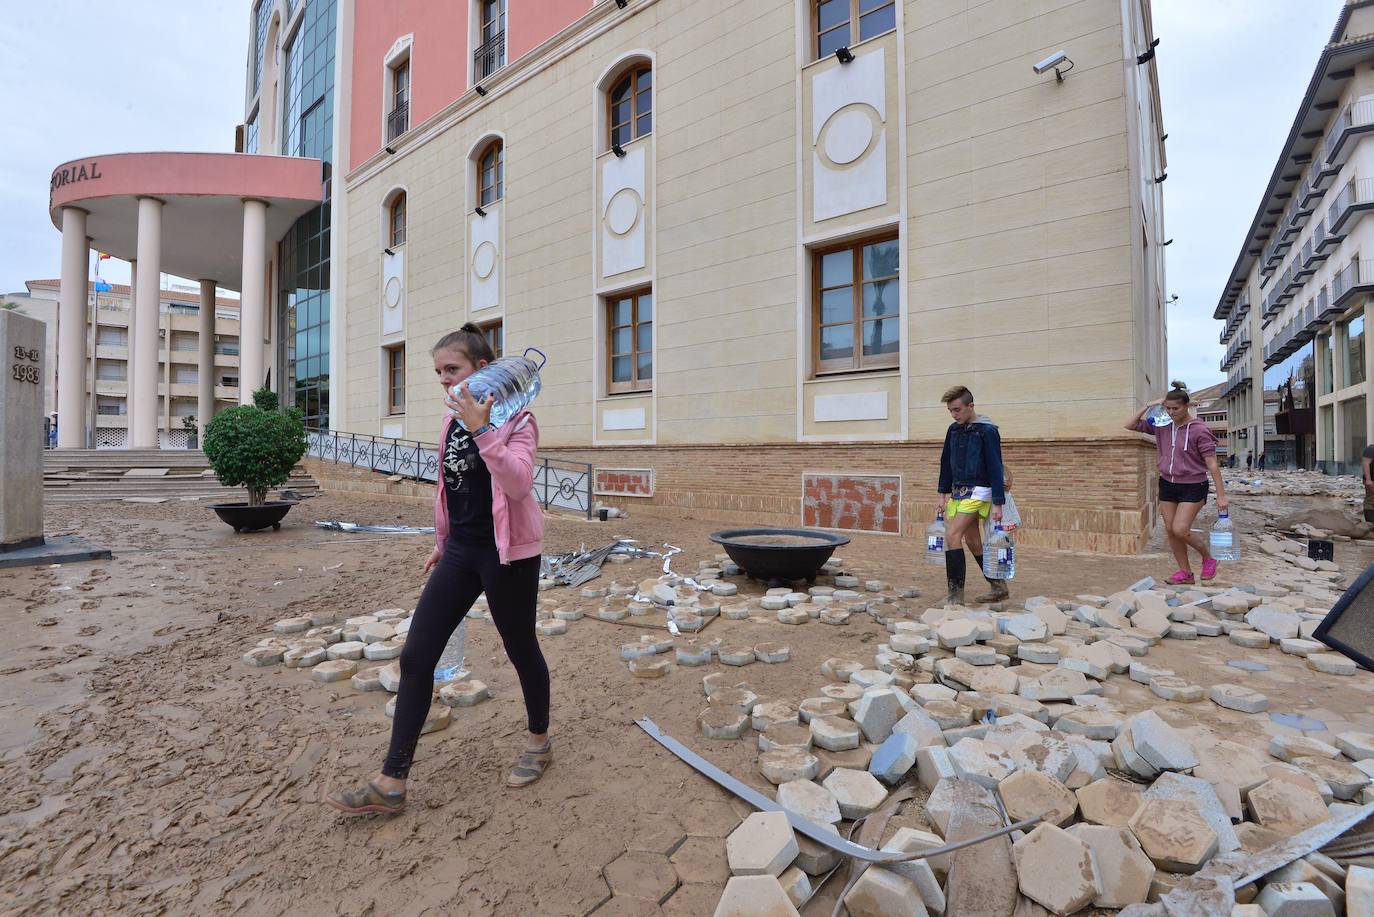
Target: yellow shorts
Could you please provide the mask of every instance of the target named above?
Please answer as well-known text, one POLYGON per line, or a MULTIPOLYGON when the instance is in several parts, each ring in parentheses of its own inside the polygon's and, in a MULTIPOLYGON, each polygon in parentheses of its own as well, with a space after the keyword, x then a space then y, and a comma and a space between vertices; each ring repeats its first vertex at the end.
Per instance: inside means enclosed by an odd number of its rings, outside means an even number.
POLYGON ((958 500, 948 499, 945 513, 946 519, 952 519, 958 514, 975 514, 984 519, 988 518, 992 506, 991 502, 973 499, 962 499, 958 500))

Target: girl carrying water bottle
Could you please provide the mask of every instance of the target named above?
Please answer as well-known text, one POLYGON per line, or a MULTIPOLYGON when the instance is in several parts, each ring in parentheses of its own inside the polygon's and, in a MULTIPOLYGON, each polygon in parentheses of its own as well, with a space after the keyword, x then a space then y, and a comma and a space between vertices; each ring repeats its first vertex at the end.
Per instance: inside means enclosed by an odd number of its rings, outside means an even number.
POLYGON ((492 618, 521 683, 530 731, 524 749, 505 779, 508 787, 524 787, 538 780, 552 760, 549 734, 550 676, 534 630, 543 527, 543 509, 531 492, 538 431, 534 416, 525 409, 494 430, 489 424, 492 400, 476 401, 463 384, 456 399, 450 390, 496 358, 480 328, 470 323, 440 339, 432 350, 434 368, 452 414, 446 416, 440 438, 441 465, 435 507, 436 545, 423 566, 430 576, 419 599, 399 662, 401 673, 389 750, 380 772, 357 789, 327 795, 327 804, 348 814, 398 813, 404 809, 407 776, 432 697, 434 669, 450 636, 481 593, 486 593, 492 618))
POLYGON ((1218 564, 1211 554, 1207 539, 1191 532, 1192 524, 1207 501, 1209 473, 1217 486, 1217 511, 1224 513, 1229 507, 1216 454, 1216 440, 1209 428, 1190 413, 1190 396, 1183 382, 1174 381, 1168 395, 1142 407, 1124 428, 1155 436, 1158 456, 1160 510, 1165 522, 1169 545, 1180 568, 1167 579, 1174 586, 1195 583, 1189 560, 1188 548, 1192 547, 1202 556, 1201 579, 1207 582, 1215 577, 1218 564), (1147 412, 1161 404, 1169 419, 1161 426, 1156 426, 1146 419, 1147 412))

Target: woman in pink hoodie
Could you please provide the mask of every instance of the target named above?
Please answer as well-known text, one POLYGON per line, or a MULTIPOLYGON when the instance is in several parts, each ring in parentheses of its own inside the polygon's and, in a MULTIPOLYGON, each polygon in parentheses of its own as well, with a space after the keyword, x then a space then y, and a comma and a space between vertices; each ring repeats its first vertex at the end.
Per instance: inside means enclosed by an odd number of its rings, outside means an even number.
POLYGON ((1179 585, 1195 583, 1187 552, 1190 546, 1202 556, 1201 579, 1207 581, 1216 577, 1217 561, 1211 557, 1207 539, 1191 532, 1192 524, 1208 499, 1208 474, 1216 483, 1218 512, 1225 512, 1229 506, 1216 454, 1216 439, 1205 423, 1196 419, 1190 411, 1190 396, 1183 382, 1174 381, 1167 396, 1143 406, 1126 425, 1126 429, 1155 436, 1158 454, 1160 512, 1164 518, 1170 546, 1180 568, 1167 579, 1170 584, 1179 585), (1144 419, 1150 408, 1162 404, 1172 423, 1157 428, 1144 419))
POLYGON ((481 593, 486 593, 493 621, 520 680, 526 706, 529 734, 525 747, 506 779, 507 787, 525 787, 540 778, 552 759, 549 734, 550 677, 534 630, 543 529, 543 510, 532 491, 534 459, 539 435, 533 414, 522 410, 497 430, 489 425, 492 400, 476 401, 463 384, 456 399, 450 390, 496 358, 480 328, 470 323, 440 339, 432 350, 436 375, 445 392, 447 406, 463 423, 447 415, 440 436, 440 469, 435 506, 436 545, 423 566, 429 578, 419 599, 399 662, 401 673, 389 750, 380 772, 358 789, 327 795, 327 804, 348 814, 397 813, 404 809, 406 782, 418 739, 432 700, 434 670, 448 639, 481 593))

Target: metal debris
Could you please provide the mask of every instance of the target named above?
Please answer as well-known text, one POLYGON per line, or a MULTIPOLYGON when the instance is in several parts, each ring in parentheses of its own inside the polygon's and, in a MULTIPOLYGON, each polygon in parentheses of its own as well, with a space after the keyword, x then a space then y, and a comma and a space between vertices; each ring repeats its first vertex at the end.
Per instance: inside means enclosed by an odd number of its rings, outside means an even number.
POLYGON ((316 527, 327 530, 351 533, 399 534, 410 535, 435 535, 435 527, 420 527, 397 525, 388 525, 360 524, 335 520, 325 520, 315 522, 316 527))

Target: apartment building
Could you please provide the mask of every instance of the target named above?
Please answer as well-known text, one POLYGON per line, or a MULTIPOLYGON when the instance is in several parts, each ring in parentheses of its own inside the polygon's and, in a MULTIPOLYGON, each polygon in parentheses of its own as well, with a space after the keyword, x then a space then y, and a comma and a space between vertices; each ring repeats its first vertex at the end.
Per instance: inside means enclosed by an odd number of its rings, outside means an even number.
MULTIPOLYGON (((215 412, 239 402, 239 304, 236 299, 217 297, 213 342, 208 351, 211 362, 202 366, 200 347, 200 291, 176 288, 162 290, 158 312, 157 389, 157 445, 163 448, 188 448, 191 432, 186 423, 188 418, 199 428, 203 388, 212 393, 215 412), (208 386, 200 385, 204 373, 208 386)), ((130 382, 130 328, 133 311, 130 286, 113 284, 98 293, 90 282, 85 332, 87 361, 69 367, 50 359, 45 390, 55 392, 58 379, 70 371, 83 381, 88 414, 73 421, 84 433, 83 439, 97 448, 121 448, 128 445, 130 382)), ((33 312, 48 323, 49 352, 54 354, 60 331, 57 321, 60 280, 42 279, 25 282, 33 312)), ((69 420, 59 416, 59 428, 69 420)))
POLYGON ((921 531, 932 516, 940 445, 949 419, 939 395, 952 384, 966 384, 1001 429, 1031 543, 1114 551, 1140 548, 1153 510, 1151 443, 1120 430, 1120 417, 1166 388, 1160 183, 1166 169, 1148 0, 961 4, 906 0, 588 1, 525 6, 494 0, 438 5, 356 0, 340 4, 341 58, 335 113, 346 150, 337 150, 334 283, 331 403, 338 429, 434 442, 442 410, 429 361, 431 343, 466 320, 479 322, 513 354, 535 345, 549 355, 537 408, 543 453, 593 462, 603 499, 725 519, 897 534, 921 531), (1032 68, 1063 50, 1057 67, 1032 68))
POLYGON ((1370 342, 1365 332, 1369 295, 1374 289, 1374 256, 1374 226, 1363 217, 1374 208, 1374 144, 1365 142, 1374 125, 1374 3, 1352 0, 1341 9, 1330 40, 1320 56, 1281 153, 1213 316, 1224 323, 1219 339, 1227 348, 1220 367, 1227 374, 1228 426, 1240 460, 1266 452, 1266 467, 1280 464, 1339 473, 1358 468, 1374 417, 1369 391, 1370 342))
POLYGON ((1220 395, 1227 383, 1220 383, 1192 393, 1192 405, 1198 419, 1206 424, 1217 440, 1217 454, 1224 461, 1230 454, 1227 418, 1227 400, 1220 395))

